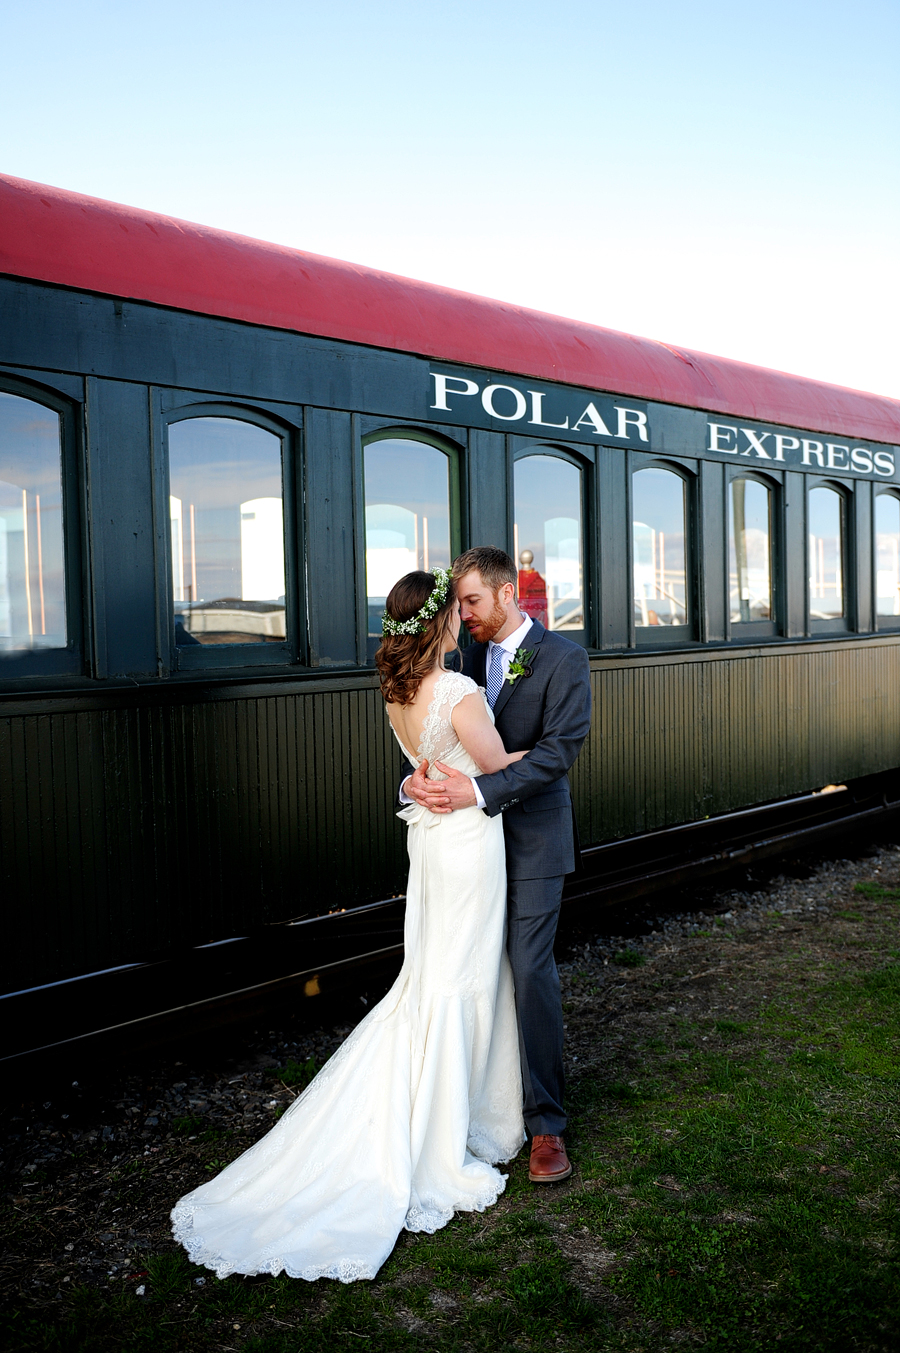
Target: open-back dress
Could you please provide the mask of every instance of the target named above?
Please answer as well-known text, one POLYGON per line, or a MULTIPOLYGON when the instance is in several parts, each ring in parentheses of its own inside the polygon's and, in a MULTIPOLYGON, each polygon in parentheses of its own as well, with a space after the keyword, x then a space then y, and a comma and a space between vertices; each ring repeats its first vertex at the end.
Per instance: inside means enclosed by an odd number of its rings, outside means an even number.
MULTIPOLYGON (((284 1272, 310 1281, 325 1276, 346 1282, 373 1278, 390 1253, 401 1230, 435 1232, 458 1211, 482 1210, 497 1200, 507 1179, 495 1166, 516 1154, 524 1140, 521 1079, 512 976, 506 953, 506 877, 502 821, 474 807, 439 815, 411 804, 399 813, 408 823, 409 870, 402 970, 390 991, 351 1034, 269 1133, 219 1174, 179 1200, 171 1214, 174 1234, 195 1261, 223 1275, 284 1272)), ((479 688, 462 674, 446 672, 437 679, 416 757, 399 743, 410 762, 440 760, 470 776, 481 772, 457 738, 450 717, 456 703, 479 688)))

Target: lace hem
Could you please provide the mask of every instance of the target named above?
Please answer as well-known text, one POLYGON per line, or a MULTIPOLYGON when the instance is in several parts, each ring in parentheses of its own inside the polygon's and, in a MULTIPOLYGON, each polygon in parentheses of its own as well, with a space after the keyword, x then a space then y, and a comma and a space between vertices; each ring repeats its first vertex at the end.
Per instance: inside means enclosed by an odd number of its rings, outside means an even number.
POLYGON ((499 1175, 496 1183, 477 1195, 463 1207, 442 1209, 413 1206, 408 1210, 403 1228, 412 1232, 424 1232, 432 1234, 449 1223, 457 1211, 475 1211, 482 1212, 494 1205, 505 1189, 508 1175, 499 1175))
MULTIPOLYGON (((170 1213, 173 1237, 187 1252, 191 1262, 212 1270, 220 1280, 237 1273, 247 1276, 267 1274, 273 1277, 283 1273, 292 1278, 310 1281, 326 1278, 345 1283, 374 1279, 378 1271, 377 1266, 347 1259, 330 1264, 295 1268, 286 1256, 274 1256, 255 1266, 242 1266, 236 1262, 228 1260, 207 1245, 203 1236, 194 1232, 194 1208, 177 1207, 170 1213)), ((409 1208, 402 1226, 408 1231, 433 1234, 451 1221, 457 1211, 484 1211, 495 1203, 505 1190, 509 1175, 499 1174, 494 1180, 463 1207, 434 1208, 418 1205, 409 1208)))
POLYGON ((513 1138, 502 1140, 488 1131, 472 1129, 471 1125, 466 1147, 476 1158, 492 1165, 505 1164, 517 1156, 526 1140, 524 1131, 513 1138))
POLYGON ((248 1276, 266 1274, 274 1277, 283 1272, 290 1277, 312 1282, 323 1277, 346 1283, 375 1279, 378 1270, 376 1266, 351 1260, 343 1260, 327 1265, 294 1268, 286 1257, 274 1256, 257 1267, 242 1267, 207 1248, 203 1237, 193 1233, 193 1209, 175 1208, 171 1214, 173 1238, 186 1249, 191 1262, 213 1270, 220 1280, 236 1273, 248 1276))

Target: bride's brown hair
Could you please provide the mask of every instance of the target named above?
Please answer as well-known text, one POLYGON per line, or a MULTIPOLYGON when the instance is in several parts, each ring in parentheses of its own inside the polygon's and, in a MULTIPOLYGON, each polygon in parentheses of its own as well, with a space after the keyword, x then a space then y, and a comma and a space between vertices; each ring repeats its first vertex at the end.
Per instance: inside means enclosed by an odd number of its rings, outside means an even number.
MULTIPOLYGON (((422 680, 435 666, 440 659, 442 646, 451 620, 455 597, 449 587, 446 600, 429 621, 424 632, 415 634, 384 634, 380 646, 375 655, 375 662, 379 672, 382 693, 386 702, 407 705, 414 700, 422 680)), ((416 616, 437 587, 437 580, 431 572, 417 571, 406 575, 393 586, 386 600, 385 612, 393 621, 404 622, 416 616)))

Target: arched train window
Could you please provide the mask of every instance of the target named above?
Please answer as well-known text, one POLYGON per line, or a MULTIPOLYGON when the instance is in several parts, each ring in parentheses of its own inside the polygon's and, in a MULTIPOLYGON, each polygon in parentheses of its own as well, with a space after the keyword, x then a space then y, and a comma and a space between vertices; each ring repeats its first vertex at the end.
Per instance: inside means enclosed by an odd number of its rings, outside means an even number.
POLYGON ((169 507, 173 616, 176 643, 180 646, 261 644, 285 641, 285 579, 282 462, 282 437, 248 421, 218 416, 188 418, 169 425, 169 507))
POLYGON ((409 572, 451 566, 454 544, 451 511, 452 467, 448 452, 414 438, 388 437, 368 442, 364 448, 364 480, 367 611, 370 657, 382 638, 381 624, 387 595, 398 580, 409 572))
POLYGON ((729 605, 731 626, 750 623, 769 622, 773 619, 772 560, 772 491, 760 481, 736 476, 730 483, 728 497, 729 553, 729 605))
POLYGON ((687 501, 685 480, 678 474, 665 468, 650 467, 635 471, 632 482, 634 624, 640 641, 665 637, 669 627, 680 627, 682 637, 689 622, 687 575, 687 501))
POLYGON ((15 394, 0 391, 0 655, 38 649, 65 649, 68 638, 67 632, 60 415, 49 407, 15 394))
POLYGON ((845 615, 844 562, 845 505, 842 495, 836 490, 823 485, 810 489, 808 500, 808 548, 809 612, 811 623, 841 619, 845 615))
POLYGON ((879 620, 888 624, 900 624, 900 499, 893 493, 879 493, 875 499, 876 611, 879 620))
POLYGON ((582 470, 570 461, 547 453, 525 454, 515 461, 514 506, 514 549, 518 572, 519 601, 522 611, 548 628, 584 644, 587 637, 584 568, 582 470))

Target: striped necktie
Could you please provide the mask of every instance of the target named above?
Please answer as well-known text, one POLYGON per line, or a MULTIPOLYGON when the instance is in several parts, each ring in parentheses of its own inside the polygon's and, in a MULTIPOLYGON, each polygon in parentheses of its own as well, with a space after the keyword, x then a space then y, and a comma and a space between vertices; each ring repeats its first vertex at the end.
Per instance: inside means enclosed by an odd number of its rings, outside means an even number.
POLYGON ((495 704, 503 683, 502 653, 503 651, 500 645, 494 644, 491 662, 486 681, 486 692, 489 703, 492 709, 495 704))

